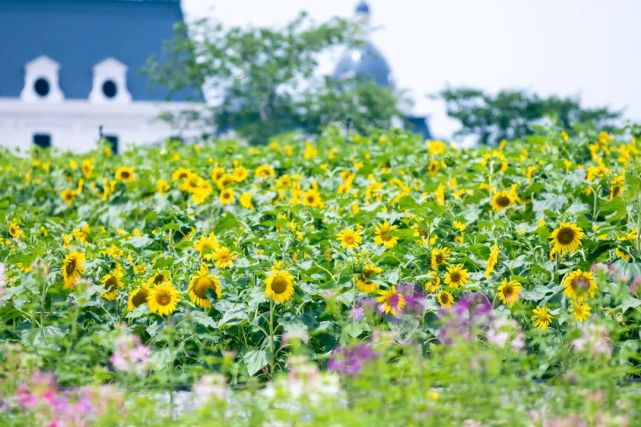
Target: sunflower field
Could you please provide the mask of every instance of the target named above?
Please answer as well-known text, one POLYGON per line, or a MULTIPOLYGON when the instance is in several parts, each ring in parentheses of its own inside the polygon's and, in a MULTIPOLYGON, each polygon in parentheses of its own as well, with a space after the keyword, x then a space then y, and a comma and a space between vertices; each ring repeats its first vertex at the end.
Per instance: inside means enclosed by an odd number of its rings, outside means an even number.
POLYGON ((521 141, 503 141, 498 147, 464 148, 397 130, 382 130, 363 135, 331 127, 312 139, 295 134, 281 135, 264 146, 246 146, 228 139, 195 146, 170 140, 158 147, 136 147, 116 156, 106 145, 79 155, 38 149, 27 153, 0 151, 0 424, 62 426, 115 425, 466 425, 608 426, 641 425, 639 371, 641 360, 641 144, 634 126, 610 132, 585 130, 569 133, 545 127, 521 141))

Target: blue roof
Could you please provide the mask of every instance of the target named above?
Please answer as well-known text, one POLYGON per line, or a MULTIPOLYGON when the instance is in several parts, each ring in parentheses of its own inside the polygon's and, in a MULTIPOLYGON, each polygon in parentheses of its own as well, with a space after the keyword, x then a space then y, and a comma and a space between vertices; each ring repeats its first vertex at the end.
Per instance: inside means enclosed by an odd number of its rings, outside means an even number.
POLYGON ((343 54, 338 63, 334 73, 334 77, 339 79, 355 77, 360 77, 374 81, 377 85, 393 88, 394 85, 391 78, 391 70, 385 58, 375 46, 368 42, 359 47, 353 49, 349 49, 343 54))
POLYGON ((362 0, 357 4, 355 11, 357 13, 368 14, 370 13, 370 9, 369 6, 366 1, 362 0))
MULTIPOLYGON (((141 71, 150 55, 154 54, 161 59, 163 41, 173 38, 175 23, 184 20, 179 0, 0 0, 0 97, 19 97, 24 84, 25 64, 44 54, 60 64, 59 76, 60 86, 66 98, 87 99, 92 87, 92 67, 106 58, 112 57, 127 65, 127 87, 134 100, 167 100, 167 90, 151 82, 141 71)), ((193 90, 171 95, 173 100, 186 100, 193 90)))

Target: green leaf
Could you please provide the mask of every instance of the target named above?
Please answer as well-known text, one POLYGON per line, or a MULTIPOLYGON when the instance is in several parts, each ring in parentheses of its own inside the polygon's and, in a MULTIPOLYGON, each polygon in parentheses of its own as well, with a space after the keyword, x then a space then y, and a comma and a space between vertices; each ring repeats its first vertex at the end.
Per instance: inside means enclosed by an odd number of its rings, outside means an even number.
POLYGON ((631 308, 635 308, 641 305, 641 300, 633 297, 631 296, 627 296, 623 301, 621 305, 622 313, 624 313, 631 308))
POLYGON ((37 329, 30 329, 23 332, 22 339, 23 344, 35 347, 43 347, 49 345, 54 341, 56 341, 65 336, 64 332, 56 326, 47 326, 37 329))
POLYGON ((205 313, 201 311, 193 311, 191 314, 192 319, 197 323, 207 328, 216 328, 217 326, 216 322, 209 316, 205 313))
POLYGON ((135 237, 128 240, 127 243, 131 245, 135 248, 137 249, 141 249, 148 246, 154 241, 147 236, 142 236, 140 237, 135 237))
POLYGON ((252 376, 261 370, 271 362, 272 358, 271 354, 268 351, 260 349, 262 350, 251 350, 245 353, 243 357, 243 361, 245 364, 249 375, 252 376))
MULTIPOLYGON (((223 311, 223 316, 218 323, 219 327, 239 324, 242 321, 248 319, 248 311, 249 307, 245 304, 225 303, 223 311)), ((219 303, 216 308, 218 309, 222 308, 219 303)))

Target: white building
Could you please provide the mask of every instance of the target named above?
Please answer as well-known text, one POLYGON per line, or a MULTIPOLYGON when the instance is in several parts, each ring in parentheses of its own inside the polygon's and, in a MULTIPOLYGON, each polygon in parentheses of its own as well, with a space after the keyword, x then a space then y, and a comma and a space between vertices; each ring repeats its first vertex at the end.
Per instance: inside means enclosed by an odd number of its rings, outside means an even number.
POLYGON ((179 0, 0 0, 0 145, 27 148, 34 144, 81 151, 92 149, 101 135, 110 141, 116 151, 130 144, 150 144, 174 135, 167 124, 157 119, 160 112, 192 108, 203 98, 199 90, 174 94, 169 102, 166 90, 148 79, 141 71, 151 54, 162 59, 162 42, 173 37, 174 23, 184 20, 179 0))

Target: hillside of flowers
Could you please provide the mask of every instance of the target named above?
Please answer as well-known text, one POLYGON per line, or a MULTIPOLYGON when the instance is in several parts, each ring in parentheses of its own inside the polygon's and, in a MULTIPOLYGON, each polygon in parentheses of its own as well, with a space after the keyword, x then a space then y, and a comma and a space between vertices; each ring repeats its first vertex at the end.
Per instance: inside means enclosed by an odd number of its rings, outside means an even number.
POLYGON ((160 146, 132 148, 117 156, 105 145, 81 155, 46 150, 0 153, 0 424, 64 426, 107 425, 441 425, 633 426, 641 423, 639 388, 641 305, 641 142, 627 129, 568 133, 547 127, 521 141, 503 141, 498 147, 463 148, 396 130, 378 131, 364 135, 331 128, 309 140, 295 134, 275 138, 265 146, 246 146, 230 139, 195 145, 169 141, 160 146))

